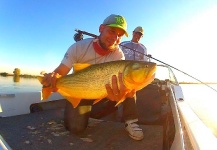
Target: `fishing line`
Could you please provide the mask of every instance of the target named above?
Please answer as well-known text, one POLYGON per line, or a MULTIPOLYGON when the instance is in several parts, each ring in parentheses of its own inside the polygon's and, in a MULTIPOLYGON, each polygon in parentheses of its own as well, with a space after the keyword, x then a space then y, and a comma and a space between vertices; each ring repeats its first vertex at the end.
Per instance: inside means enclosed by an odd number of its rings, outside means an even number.
POLYGON ((194 79, 207 86, 216 92, 217 92, 217 90, 212 87, 211 86, 196 78, 190 75, 185 72, 178 69, 170 65, 155 58, 150 55, 147 55, 138 51, 137 51, 134 49, 128 47, 121 44, 118 44, 121 46, 127 48, 136 52, 144 55, 159 62, 172 68, 190 77, 194 79))
MULTIPOLYGON (((212 87, 211 86, 196 78, 190 75, 185 72, 178 69, 170 65, 155 58, 150 55, 147 55, 138 51, 136 51, 136 50, 129 47, 125 46, 121 44, 118 44, 121 46, 129 49, 133 51, 141 54, 146 56, 147 57, 148 57, 157 61, 176 70, 194 79, 205 85, 210 88, 216 92, 217 92, 217 90, 212 87)), ((94 34, 89 33, 85 31, 83 31, 76 29, 75 31, 79 33, 77 34, 83 34, 91 36, 95 38, 99 37, 98 36, 94 34)))

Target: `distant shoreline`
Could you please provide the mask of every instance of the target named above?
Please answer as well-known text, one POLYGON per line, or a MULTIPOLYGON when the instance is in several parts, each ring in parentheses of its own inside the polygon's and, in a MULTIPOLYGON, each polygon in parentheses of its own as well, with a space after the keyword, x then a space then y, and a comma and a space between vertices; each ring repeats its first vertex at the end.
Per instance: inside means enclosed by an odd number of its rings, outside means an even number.
MULTIPOLYGON (((181 81, 183 82, 179 82, 179 84, 217 84, 217 82, 202 82, 204 83, 198 82, 187 82, 181 81)), ((18 77, 31 78, 37 78, 37 76, 35 75, 21 74, 19 75, 18 76, 18 77)), ((14 76, 14 74, 10 74, 5 72, 0 72, 0 76, 6 77, 9 76, 14 76)))
POLYGON ((202 82, 204 83, 196 82, 179 82, 179 84, 217 84, 217 82, 202 82))
MULTIPOLYGON (((37 76, 35 75, 21 74, 16 76, 18 77, 31 78, 37 78, 37 76)), ((13 76, 12 77, 16 75, 13 74, 5 73, 0 73, 0 76, 7 77, 13 76)))

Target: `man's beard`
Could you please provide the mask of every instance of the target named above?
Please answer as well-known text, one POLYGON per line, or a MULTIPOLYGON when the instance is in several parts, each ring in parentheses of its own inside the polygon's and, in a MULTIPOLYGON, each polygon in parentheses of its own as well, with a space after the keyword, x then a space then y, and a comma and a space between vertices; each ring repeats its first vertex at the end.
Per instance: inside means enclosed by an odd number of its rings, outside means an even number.
POLYGON ((101 40, 99 40, 99 45, 104 49, 108 51, 112 51, 117 50, 119 46, 117 45, 119 44, 112 44, 114 45, 107 47, 103 42, 102 44, 101 40))

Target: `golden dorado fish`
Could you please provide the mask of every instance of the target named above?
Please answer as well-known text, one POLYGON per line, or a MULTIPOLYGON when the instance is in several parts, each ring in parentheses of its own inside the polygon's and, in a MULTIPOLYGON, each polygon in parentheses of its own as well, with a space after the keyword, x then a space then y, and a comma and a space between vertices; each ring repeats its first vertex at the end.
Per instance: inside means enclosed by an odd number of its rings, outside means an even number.
MULTIPOLYGON (((156 64, 152 62, 133 61, 129 60, 117 60, 119 61, 114 61, 98 64, 91 65, 85 64, 74 64, 74 73, 56 79, 56 87, 58 90, 58 92, 70 102, 71 102, 74 108, 77 107, 81 100, 81 99, 94 100, 94 104, 98 102, 104 98, 108 96, 105 86, 107 84, 112 84, 112 76, 114 75, 118 76, 119 73, 122 73, 123 77, 122 77, 124 85, 126 86, 126 88, 131 90, 135 89, 136 91, 141 89, 146 86, 154 80, 156 68, 156 64)), ((51 87, 47 87, 42 89, 43 99, 47 99, 50 95, 52 91, 51 87)), ((38 76, 38 80, 42 83, 43 77, 42 76, 38 76)), ((119 101, 116 105, 124 101, 124 99, 119 101)))

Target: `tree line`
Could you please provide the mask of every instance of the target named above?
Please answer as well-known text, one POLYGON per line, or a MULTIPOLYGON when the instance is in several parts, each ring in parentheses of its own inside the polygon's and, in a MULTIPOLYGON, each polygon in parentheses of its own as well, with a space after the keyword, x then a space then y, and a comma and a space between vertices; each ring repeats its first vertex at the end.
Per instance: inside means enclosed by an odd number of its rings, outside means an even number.
POLYGON ((9 76, 13 76, 17 77, 20 76, 18 77, 32 78, 36 78, 37 76, 25 74, 21 74, 21 70, 19 68, 15 68, 13 72, 13 74, 10 74, 6 72, 2 72, 1 71, 0 76, 5 76, 3 77, 9 76))

